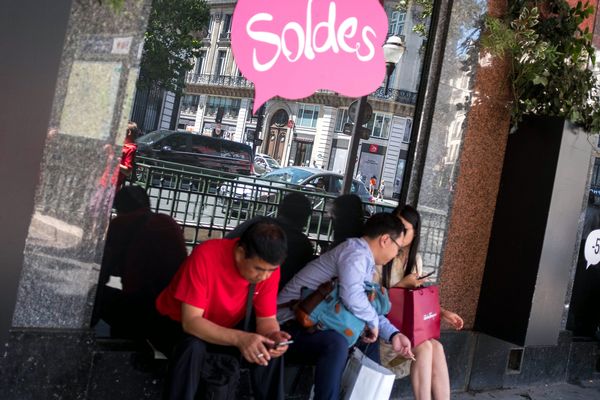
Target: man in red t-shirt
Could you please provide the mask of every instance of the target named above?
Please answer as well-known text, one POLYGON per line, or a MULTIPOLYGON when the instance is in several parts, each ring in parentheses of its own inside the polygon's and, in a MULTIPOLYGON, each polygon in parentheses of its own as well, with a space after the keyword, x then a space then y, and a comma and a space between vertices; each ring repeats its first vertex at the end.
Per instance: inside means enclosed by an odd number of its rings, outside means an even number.
POLYGON ((200 379, 193 371, 202 371, 209 353, 231 353, 240 354, 251 364, 254 395, 256 399, 283 399, 283 363, 280 357, 287 349, 287 345, 276 345, 290 339, 290 335, 281 331, 276 318, 276 301, 280 273, 279 265, 286 257, 287 247, 285 234, 278 225, 271 222, 258 222, 250 227, 238 240, 220 239, 210 240, 198 245, 182 265, 169 285, 157 298, 156 305, 159 313, 181 323, 185 336, 171 357, 170 373, 166 382, 165 399, 193 399, 199 389, 200 379), (237 328, 244 319, 246 310, 246 302, 251 282, 255 285, 252 303, 256 314, 256 333, 247 332, 237 328))
POLYGON ((134 163, 137 147, 135 141, 139 135, 139 129, 136 123, 129 121, 127 131, 122 150, 122 154, 119 166, 119 174, 116 189, 119 190, 123 185, 126 179, 132 175, 134 167, 134 163))

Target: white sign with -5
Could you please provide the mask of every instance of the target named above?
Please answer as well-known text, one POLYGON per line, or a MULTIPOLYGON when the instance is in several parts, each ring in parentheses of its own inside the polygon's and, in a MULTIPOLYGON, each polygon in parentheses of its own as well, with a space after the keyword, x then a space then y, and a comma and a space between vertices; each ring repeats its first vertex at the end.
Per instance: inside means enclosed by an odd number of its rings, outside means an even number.
POLYGON ((584 253, 585 258, 587 262, 586 269, 593 265, 597 265, 600 261, 600 229, 597 229, 590 232, 587 237, 585 244, 584 253))

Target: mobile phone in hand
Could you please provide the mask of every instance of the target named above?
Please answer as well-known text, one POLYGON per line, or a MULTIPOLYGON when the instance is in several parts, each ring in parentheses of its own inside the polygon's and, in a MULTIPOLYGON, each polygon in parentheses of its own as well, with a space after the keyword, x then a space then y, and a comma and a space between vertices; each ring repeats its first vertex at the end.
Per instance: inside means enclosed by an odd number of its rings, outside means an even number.
POLYGON ((426 278, 434 274, 435 271, 432 271, 424 275, 417 278, 419 280, 425 279, 426 278))
POLYGON ((287 340, 285 341, 279 342, 275 344, 275 347, 280 347, 289 345, 295 342, 292 340, 287 340))

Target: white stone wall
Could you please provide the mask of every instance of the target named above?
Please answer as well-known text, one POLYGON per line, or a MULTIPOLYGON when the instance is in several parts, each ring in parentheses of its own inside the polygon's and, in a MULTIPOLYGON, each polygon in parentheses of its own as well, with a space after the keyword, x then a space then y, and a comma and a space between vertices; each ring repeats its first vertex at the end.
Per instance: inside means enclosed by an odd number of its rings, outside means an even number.
POLYGON ((199 101, 194 127, 194 132, 201 132, 204 120, 204 114, 206 106, 207 96, 205 95, 201 95, 199 101))
POLYGON ((167 91, 164 96, 161 114, 158 129, 169 129, 172 120, 175 114, 177 115, 178 110, 174 110, 175 95, 173 92, 167 91))
POLYGON ((249 109, 251 100, 247 98, 243 98, 241 102, 240 108, 237 120, 235 133, 233 139, 235 141, 241 142, 245 138, 243 137, 246 124, 246 120, 248 113, 252 113, 252 110, 249 109))
POLYGON ((391 198, 394 180, 396 176, 397 167, 401 150, 407 150, 408 144, 403 142, 406 125, 406 118, 398 117, 395 116, 392 121, 389 139, 387 145, 387 149, 384 161, 384 167, 382 173, 382 178, 386 183, 385 198, 391 198))
POLYGON ((314 160, 319 168, 326 168, 328 165, 328 160, 331 148, 332 140, 334 135, 335 121, 337 109, 333 107, 325 106, 321 106, 319 117, 315 134, 315 139, 313 144, 313 148, 311 156, 311 160, 314 160))

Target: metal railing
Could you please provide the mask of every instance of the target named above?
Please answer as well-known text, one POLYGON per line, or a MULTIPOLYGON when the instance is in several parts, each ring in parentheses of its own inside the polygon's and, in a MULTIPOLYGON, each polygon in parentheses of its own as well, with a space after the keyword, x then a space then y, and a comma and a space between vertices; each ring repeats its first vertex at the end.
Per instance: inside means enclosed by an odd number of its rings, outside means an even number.
MULTIPOLYGON (((136 170, 131 183, 143 186, 149 195, 153 211, 170 215, 182 226, 187 245, 191 247, 205 240, 222 237, 248 219, 258 216, 277 217, 279 210, 279 204, 282 198, 289 193, 300 192, 306 195, 313 205, 312 213, 303 229, 312 242, 318 254, 329 247, 333 239, 332 220, 330 214, 330 209, 335 196, 294 185, 264 180, 257 177, 239 175, 208 169, 138 157, 136 161, 136 170)), ((419 209, 421 220, 420 251, 423 261, 424 272, 436 271, 430 280, 437 281, 442 256, 447 220, 446 213, 425 207, 419 209)), ((376 203, 363 203, 367 215, 378 212, 392 212, 393 206, 376 203)))
POLYGON ((388 89, 386 92, 384 87, 379 87, 376 91, 372 93, 369 97, 373 97, 378 99, 391 101, 401 103, 403 104, 416 105, 417 93, 404 90, 394 89, 388 89))
MULTIPOLYGON (((312 213, 303 230, 315 245, 317 252, 329 246, 333 238, 332 221, 329 212, 335 196, 289 184, 264 180, 255 177, 235 175, 229 173, 139 157, 136 161, 136 170, 131 183, 143 186, 149 195, 153 211, 170 215, 183 227, 186 243, 191 246, 211 238, 221 238, 246 220, 258 216, 277 217, 281 199, 289 193, 300 192, 306 195, 312 203, 312 213)), ((391 211, 393 207, 380 204, 364 203, 365 208, 368 213, 391 211)))
POLYGON ((254 88, 254 84, 242 76, 217 75, 209 74, 196 74, 189 72, 186 75, 186 83, 190 84, 211 85, 240 88, 254 88))
POLYGON ((439 278, 439 269, 441 265, 445 234, 447 227, 447 213, 426 207, 420 207, 419 212, 421 219, 421 227, 419 251, 423 260, 423 269, 424 273, 435 271, 430 280, 436 282, 439 278))

